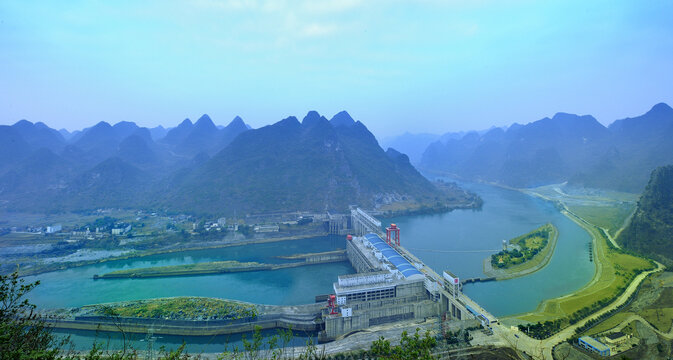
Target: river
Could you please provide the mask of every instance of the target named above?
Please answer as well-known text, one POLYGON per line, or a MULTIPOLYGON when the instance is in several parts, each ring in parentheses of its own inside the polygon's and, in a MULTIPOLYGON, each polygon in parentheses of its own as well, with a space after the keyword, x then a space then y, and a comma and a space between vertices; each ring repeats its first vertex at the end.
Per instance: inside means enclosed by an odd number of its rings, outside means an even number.
MULTIPOLYGON (((461 278, 482 277, 482 260, 500 250, 504 239, 511 239, 551 221, 559 230, 559 236, 554 254, 548 266, 533 274, 521 278, 466 285, 463 291, 496 316, 510 315, 532 310, 544 299, 560 296, 578 289, 589 282, 594 272, 594 264, 589 261, 588 245, 591 240, 589 234, 562 214, 550 203, 519 192, 482 184, 462 183, 462 186, 480 195, 484 201, 482 210, 458 210, 442 214, 409 216, 383 220, 385 224, 395 221, 401 229, 401 243, 437 272, 449 269, 461 278)), ((234 299, 256 303, 287 305, 314 302, 314 295, 332 293, 332 285, 338 275, 355 272, 348 263, 336 263, 269 271, 186 277, 138 279, 92 280, 93 275, 123 269, 224 260, 271 262, 284 262, 273 256, 334 250, 345 246, 344 238, 322 237, 316 238, 156 255, 148 257, 116 261, 42 274, 27 278, 28 282, 39 278, 42 284, 30 293, 30 300, 39 306, 48 308, 80 306, 88 304, 172 296, 203 296, 234 299)), ((240 346, 240 337, 187 337, 188 351, 222 351, 225 342, 240 346)), ((73 337, 78 348, 89 348, 96 335, 86 332, 74 332, 73 337)), ((154 346, 174 347, 182 343, 183 337, 161 337, 154 346)), ((146 346, 142 336, 137 336, 134 345, 141 350, 146 346)), ((294 342, 303 343, 307 338, 300 336, 294 342)))
POLYGON ((542 300, 567 294, 580 288, 590 281, 595 271, 595 265, 589 261, 588 246, 592 239, 586 231, 562 214, 549 202, 520 192, 483 184, 461 182, 461 186, 480 195, 485 202, 481 210, 460 210, 442 214, 413 216, 390 219, 385 222, 395 222, 401 229, 401 245, 408 249, 439 274, 446 268, 461 278, 483 277, 483 259, 502 249, 502 240, 509 239, 528 232, 546 223, 551 223, 559 229, 559 236, 552 259, 546 267, 537 272, 520 278, 465 285, 463 291, 495 316, 510 315, 534 310, 542 300))

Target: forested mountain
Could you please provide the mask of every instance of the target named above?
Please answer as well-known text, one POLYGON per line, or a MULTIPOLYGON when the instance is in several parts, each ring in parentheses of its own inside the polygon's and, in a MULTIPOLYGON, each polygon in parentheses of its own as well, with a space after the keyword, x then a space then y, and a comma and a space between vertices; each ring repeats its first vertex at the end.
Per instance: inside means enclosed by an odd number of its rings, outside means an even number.
POLYGON ((637 209, 629 225, 618 237, 618 242, 626 248, 649 256, 666 263, 668 265, 673 265, 673 164, 653 170, 649 182, 638 203, 637 209))
POLYGON ((472 132, 459 139, 452 139, 432 143, 423 154, 420 166, 423 171, 449 174, 465 178, 489 181, 517 187, 528 187, 567 181, 582 186, 605 188, 633 192, 641 192, 646 183, 649 172, 656 167, 673 162, 673 109, 662 102, 640 117, 618 120, 606 128, 592 117, 561 113, 524 125, 514 124, 506 130, 496 128, 482 135, 472 132))
POLYGON ((445 201, 445 195, 415 170, 404 155, 389 156, 379 146, 375 138, 360 121, 354 122, 347 113, 340 113, 330 121, 315 112, 309 112, 301 123, 293 116, 272 125, 243 133, 222 151, 187 175, 183 175, 167 184, 164 206, 179 204, 195 212, 260 211, 346 209, 350 203, 370 207, 397 202, 404 202, 434 205, 445 201))
MULTIPOLYGON (((0 157, 7 160, 0 168, 0 207, 7 210, 41 212, 95 209, 105 207, 137 207, 220 214, 300 210, 346 210, 351 203, 371 208, 400 202, 409 207, 444 208, 450 199, 446 191, 440 190, 418 173, 405 155, 391 149, 385 152, 362 123, 354 121, 347 112, 341 112, 329 120, 312 110, 301 122, 292 117, 257 130, 251 130, 238 116, 226 126, 218 128, 207 114, 193 124, 188 118, 157 141, 153 139, 163 128, 147 129, 130 122, 112 124, 101 122, 76 134, 68 133, 70 140, 66 141, 61 133, 44 125, 22 121, 12 126, 0 126, 0 157)), ((457 190, 451 201, 463 199, 470 203, 469 195, 457 190)))

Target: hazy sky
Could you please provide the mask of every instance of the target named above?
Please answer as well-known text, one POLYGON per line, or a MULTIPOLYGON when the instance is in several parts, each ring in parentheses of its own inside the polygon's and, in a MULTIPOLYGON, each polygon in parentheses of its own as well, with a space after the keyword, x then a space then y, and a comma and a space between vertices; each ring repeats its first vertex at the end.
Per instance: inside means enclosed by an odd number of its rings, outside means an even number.
POLYGON ((673 1, 465 1, 368 1, 346 0, 324 1, 49 1, 1 0, 0 5, 0 124, 11 124, 22 118, 60 128, 77 129, 101 122, 135 121, 142 126, 174 126, 187 117, 195 120, 205 112, 218 124, 226 124, 237 114, 254 127, 265 126, 289 115, 303 116, 310 109, 330 117, 344 108, 381 138, 407 131, 438 133, 533 121, 560 111, 593 115, 606 125, 618 118, 640 115, 659 102, 673 103, 673 1))

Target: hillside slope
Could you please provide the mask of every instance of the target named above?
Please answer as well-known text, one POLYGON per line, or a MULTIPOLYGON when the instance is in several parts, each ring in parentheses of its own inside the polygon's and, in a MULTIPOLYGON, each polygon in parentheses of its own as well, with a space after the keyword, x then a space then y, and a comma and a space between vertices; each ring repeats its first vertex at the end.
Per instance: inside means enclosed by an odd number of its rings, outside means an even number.
POLYGON ((648 184, 638 203, 637 209, 630 224, 620 235, 618 239, 619 243, 628 249, 653 257, 664 262, 668 265, 673 265, 673 164, 655 169, 652 173, 648 184))

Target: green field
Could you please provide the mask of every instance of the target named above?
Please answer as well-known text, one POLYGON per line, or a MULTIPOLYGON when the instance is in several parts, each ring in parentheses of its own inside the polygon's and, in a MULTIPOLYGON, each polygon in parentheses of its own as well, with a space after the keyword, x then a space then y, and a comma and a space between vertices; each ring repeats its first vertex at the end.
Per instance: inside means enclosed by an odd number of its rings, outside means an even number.
POLYGON ((177 297, 175 298, 165 298, 136 301, 106 305, 91 305, 83 308, 94 308, 94 314, 105 316, 113 316, 142 318, 202 320, 209 319, 237 319, 247 317, 253 317, 257 316, 257 310, 254 305, 211 298, 189 297, 177 297))
POLYGON ((612 205, 586 205, 582 206, 574 205, 568 205, 568 209, 590 223, 601 228, 607 229, 612 236, 615 236, 618 230, 623 226, 626 219, 632 214, 636 207, 634 203, 619 203, 612 205))
POLYGON ((588 189, 570 187, 559 184, 557 185, 548 185, 532 189, 528 192, 554 202, 562 203, 566 208, 588 222, 595 226, 606 229, 613 237, 619 229, 623 227, 625 222, 634 211, 640 194, 620 192, 607 190, 588 189))

